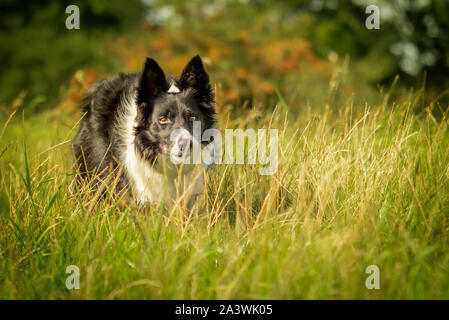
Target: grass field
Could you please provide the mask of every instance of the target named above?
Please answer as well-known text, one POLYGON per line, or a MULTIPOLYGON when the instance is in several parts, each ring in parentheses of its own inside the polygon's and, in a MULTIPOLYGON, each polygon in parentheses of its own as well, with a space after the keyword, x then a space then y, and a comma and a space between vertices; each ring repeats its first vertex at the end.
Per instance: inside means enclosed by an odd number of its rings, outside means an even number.
POLYGON ((305 108, 293 113, 281 98, 273 114, 256 109, 239 112, 220 109, 218 128, 279 128, 279 169, 273 176, 259 176, 258 165, 218 165, 209 172, 206 188, 195 210, 189 213, 176 204, 137 210, 111 198, 98 202, 81 192, 73 191, 72 160, 68 140, 74 136, 79 115, 67 114, 62 107, 31 116, 21 111, 2 121, 0 127, 0 299, 309 299, 408 299, 449 298, 449 122, 446 116, 435 118, 428 112, 414 112, 419 98, 395 104, 385 95, 378 104, 355 108, 348 104, 337 111, 327 107, 321 111, 305 108), (380 272, 380 290, 368 290, 365 286, 368 265, 378 265, 380 272), (69 264, 80 268, 80 290, 68 290, 65 285, 69 264))

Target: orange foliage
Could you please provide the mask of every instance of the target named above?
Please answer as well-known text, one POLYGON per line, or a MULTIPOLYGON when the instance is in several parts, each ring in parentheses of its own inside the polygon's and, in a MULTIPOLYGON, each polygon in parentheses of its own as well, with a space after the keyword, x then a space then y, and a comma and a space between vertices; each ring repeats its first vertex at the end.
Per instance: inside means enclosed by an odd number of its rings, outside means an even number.
MULTIPOLYGON (((276 89, 283 90, 279 83, 282 76, 288 74, 299 74, 305 67, 314 69, 326 78, 332 73, 333 66, 328 62, 319 59, 312 53, 309 42, 299 37, 283 38, 276 34, 267 34, 262 41, 254 41, 247 30, 239 31, 234 39, 230 40, 223 39, 219 40, 205 32, 197 33, 186 30, 182 32, 167 33, 162 29, 156 29, 151 26, 147 25, 142 36, 132 40, 123 36, 110 44, 109 50, 118 57, 122 64, 124 72, 134 72, 140 70, 146 56, 150 56, 159 61, 163 69, 168 72, 177 74, 182 70, 188 60, 196 53, 201 53, 204 62, 210 72, 212 82, 220 84, 221 92, 220 98, 223 104, 241 102, 252 99, 257 96, 274 94, 276 89)), ((76 81, 72 80, 69 92, 69 100, 79 100, 88 85, 98 79, 98 75, 93 68, 83 68, 76 81)))
POLYGON ((310 65, 315 65, 321 62, 318 58, 314 56, 309 47, 309 43, 301 38, 297 37, 297 38, 273 40, 269 45, 264 46, 263 50, 260 48, 253 49, 253 54, 261 64, 267 66, 270 70, 278 72, 300 70, 301 66, 305 64, 310 65))

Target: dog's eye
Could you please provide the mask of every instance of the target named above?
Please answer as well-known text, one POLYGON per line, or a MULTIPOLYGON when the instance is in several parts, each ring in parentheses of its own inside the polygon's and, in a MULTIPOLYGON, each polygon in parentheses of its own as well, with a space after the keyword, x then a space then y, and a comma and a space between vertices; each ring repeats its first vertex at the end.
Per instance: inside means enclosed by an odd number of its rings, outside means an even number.
POLYGON ((192 122, 197 120, 197 117, 195 116, 190 116, 189 118, 189 122, 190 120, 192 122))
POLYGON ((169 118, 165 117, 161 117, 158 119, 160 124, 167 124, 171 122, 171 120, 169 118))

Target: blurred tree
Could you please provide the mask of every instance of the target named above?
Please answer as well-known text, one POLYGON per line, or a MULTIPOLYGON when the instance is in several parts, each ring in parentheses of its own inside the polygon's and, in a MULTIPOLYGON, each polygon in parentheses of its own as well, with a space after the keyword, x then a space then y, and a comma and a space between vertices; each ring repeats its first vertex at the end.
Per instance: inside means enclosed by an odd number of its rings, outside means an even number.
MULTIPOLYGON (((427 72, 427 86, 436 92, 449 88, 449 21, 445 16, 449 10, 449 0, 289 0, 281 1, 245 0, 133 0, 61 1, 39 0, 31 2, 4 0, 0 3, 0 58, 2 62, 2 71, 0 79, 0 103, 9 103, 22 92, 26 92, 27 106, 50 106, 58 98, 61 85, 75 70, 89 65, 102 74, 117 72, 121 66, 114 53, 109 50, 111 44, 121 46, 117 39, 125 35, 128 40, 138 30, 143 39, 154 44, 149 54, 166 59, 170 54, 169 68, 177 69, 183 55, 200 52, 214 59, 214 74, 222 74, 225 87, 236 97, 235 90, 243 93, 244 100, 250 100, 256 92, 274 92, 273 87, 292 87, 305 63, 313 64, 314 57, 297 62, 309 54, 300 38, 308 39, 314 52, 323 60, 329 57, 335 62, 338 57, 351 57, 350 70, 359 87, 366 82, 372 85, 389 83, 399 73, 403 85, 422 86, 423 72, 427 72), (65 26, 65 8, 70 4, 78 5, 81 13, 81 30, 67 30, 65 26), (368 30, 365 26, 366 15, 365 8, 371 4, 380 6, 380 30, 368 30), (141 29, 144 20, 150 23, 151 28, 141 29), (158 33, 157 28, 163 29, 166 33, 158 33), (180 35, 181 41, 172 41, 180 35)), ((144 47, 138 55, 132 48, 125 50, 128 59, 146 54, 148 47, 144 47)), ((136 57, 132 67, 140 63, 136 57)))
POLYGON ((349 55, 361 76, 373 84, 390 82, 398 73, 401 77, 402 83, 408 85, 421 85, 423 71, 427 73, 427 85, 438 90, 449 88, 449 21, 446 16, 449 11, 449 0, 355 0, 351 1, 319 0, 308 1, 296 0, 288 0, 284 3, 289 9, 284 11, 291 17, 303 14, 312 14, 307 19, 303 19, 297 26, 307 39, 311 41, 318 52, 323 56, 333 49, 340 55, 349 55), (380 15, 381 25, 379 30, 367 30, 364 23, 368 15, 365 11, 366 7, 373 4, 380 8, 380 15))
POLYGON ((2 0, 0 7, 0 58, 2 66, 0 81, 0 102, 9 103, 22 92, 26 93, 25 102, 33 99, 36 103, 46 101, 46 105, 50 105, 57 100, 61 85, 67 77, 73 73, 76 69, 86 65, 93 66, 114 68, 114 60, 112 55, 107 53, 106 46, 107 41, 124 32, 129 32, 141 26, 145 13, 145 7, 139 0, 122 1, 118 0, 108 1, 52 1, 48 0, 22 1, 2 0), (68 16, 65 12, 65 8, 71 4, 77 5, 80 10, 80 30, 68 30, 65 26, 65 21, 68 16), (35 100, 36 96, 41 99, 35 100))
POLYGON ((152 16, 162 24, 172 23, 177 26, 195 28, 199 32, 204 29, 203 21, 212 15, 220 16, 220 23, 207 25, 207 33, 213 33, 226 39, 226 35, 233 33, 235 38, 241 30, 252 30, 251 39, 262 39, 267 32, 277 31, 281 36, 302 36, 311 42, 314 50, 320 57, 325 58, 334 52, 340 57, 349 56, 351 60, 351 70, 359 77, 360 81, 366 81, 373 85, 389 83, 399 74, 402 84, 421 86, 423 72, 427 72, 427 85, 436 90, 445 90, 449 85, 449 20, 445 17, 449 11, 449 0, 443 0, 302 0, 269 1, 259 0, 198 0, 180 3, 175 0, 151 1, 163 14, 159 15, 154 10, 152 16), (368 15, 365 10, 368 5, 377 5, 380 9, 380 18, 381 22, 379 30, 368 30, 365 26, 365 21, 368 15), (254 26, 259 26, 258 34, 254 31, 254 26))

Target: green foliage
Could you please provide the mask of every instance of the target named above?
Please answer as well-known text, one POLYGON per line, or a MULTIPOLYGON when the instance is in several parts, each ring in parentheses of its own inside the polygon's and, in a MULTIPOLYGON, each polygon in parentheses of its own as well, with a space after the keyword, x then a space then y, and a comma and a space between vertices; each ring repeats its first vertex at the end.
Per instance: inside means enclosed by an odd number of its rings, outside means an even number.
MULTIPOLYGON (((372 87, 390 85, 396 75, 400 75, 399 84, 421 88, 424 84, 428 88, 426 100, 430 102, 449 86, 447 76, 449 72, 448 45, 449 26, 445 14, 449 9, 449 3, 444 0, 414 2, 410 1, 395 2, 383 0, 370 1, 300 0, 279 1, 239 0, 151 1, 79 1, 75 2, 41 0, 26 4, 9 0, 0 4, 0 58, 3 66, 0 81, 0 103, 7 104, 25 94, 25 105, 33 109, 53 106, 60 98, 70 78, 77 70, 90 66, 101 76, 121 71, 136 71, 138 66, 125 70, 116 55, 117 40, 126 38, 132 45, 137 36, 144 36, 147 42, 160 41, 158 32, 163 29, 167 35, 181 35, 184 44, 170 42, 165 44, 167 50, 174 50, 171 59, 184 55, 185 51, 209 55, 213 46, 225 48, 228 52, 217 57, 211 56, 212 62, 229 66, 242 65, 249 74, 268 75, 264 81, 244 81, 222 77, 216 79, 230 91, 232 85, 240 93, 240 101, 252 101, 255 97, 250 87, 257 85, 256 91, 272 91, 262 103, 273 104, 274 90, 268 86, 277 87, 285 96, 284 83, 298 81, 298 70, 283 70, 281 61, 278 68, 264 69, 250 51, 252 46, 263 53, 273 43, 279 40, 302 38, 309 42, 311 51, 324 61, 330 57, 349 58, 351 73, 358 85, 368 84, 372 87), (78 4, 81 14, 81 30, 67 30, 65 26, 65 7, 70 4, 78 4), (378 5, 381 10, 381 30, 367 30, 365 26, 366 14, 365 9, 368 4, 378 5), (205 46, 198 35, 214 39, 216 43, 205 46)), ((145 55, 162 56, 164 42, 146 51, 145 55)), ((131 59, 135 53, 131 50, 124 59, 131 59)), ((290 43, 290 50, 295 51, 297 43, 290 43)), ((303 97, 302 102, 315 99, 311 97, 303 97)), ((284 50, 285 60, 291 52, 284 50)))
POLYGON ((449 277, 447 270, 449 259, 449 170, 447 160, 449 156, 449 123, 447 117, 437 120, 430 114, 418 115, 413 112, 421 100, 413 98, 400 104, 390 103, 387 95, 379 98, 382 104, 367 106, 366 110, 357 112, 348 105, 336 114, 331 108, 318 112, 303 111, 293 117, 288 110, 292 107, 282 101, 274 113, 264 113, 263 109, 219 114, 219 128, 257 128, 264 127, 279 128, 279 169, 273 176, 260 177, 257 165, 217 165, 209 171, 206 189, 192 213, 175 204, 139 209, 109 197, 101 200, 75 187, 67 139, 73 136, 77 119, 71 119, 62 108, 10 121, 0 139, 0 159, 0 299, 13 299, 310 299, 448 299, 449 277), (367 290, 365 268, 372 263, 380 267, 380 290, 367 290), (80 290, 67 290, 65 285, 67 265, 77 265, 80 269, 80 290))
MULTIPOLYGON (((215 21, 207 24, 207 34, 214 34, 217 39, 228 39, 227 35, 237 35, 236 30, 253 30, 250 36, 261 39, 267 34, 275 32, 282 36, 299 36, 309 41, 313 50, 323 59, 327 59, 329 53, 336 52, 341 58, 350 57, 351 67, 359 82, 368 83, 373 86, 390 84, 396 76, 400 75, 400 85, 421 87, 425 77, 426 85, 438 94, 449 87, 447 76, 449 72, 449 25, 445 16, 449 9, 449 3, 445 0, 423 1, 399 1, 377 0, 373 1, 357 0, 352 1, 318 0, 311 1, 295 0, 278 2, 253 0, 243 1, 198 1, 180 4, 176 1, 155 1, 156 7, 165 12, 163 25, 172 24, 182 28, 194 28, 198 32, 204 31, 204 21, 215 21), (364 26, 368 15, 365 11, 366 6, 375 4, 380 8, 380 30, 369 30, 364 26)), ((234 50, 238 50, 238 46, 234 45, 234 50)))
POLYGON ((59 97, 61 85, 65 84, 74 71, 84 66, 89 66, 98 68, 104 72, 117 69, 117 63, 113 56, 107 51, 107 46, 117 35, 140 27, 144 13, 143 6, 139 1, 56 1, 41 0, 29 2, 3 1, 0 7, 0 58, 3 66, 0 81, 1 102, 8 103, 19 96, 21 92, 26 93, 25 101, 29 102, 37 96, 41 97, 41 103, 46 101, 46 106, 50 106, 56 102, 59 97), (67 30, 64 22, 68 16, 65 12, 66 7, 71 4, 79 5, 80 12, 80 30, 67 30))

